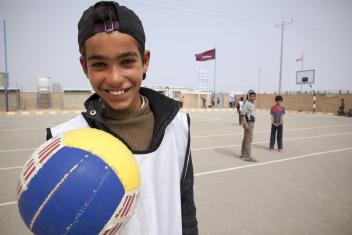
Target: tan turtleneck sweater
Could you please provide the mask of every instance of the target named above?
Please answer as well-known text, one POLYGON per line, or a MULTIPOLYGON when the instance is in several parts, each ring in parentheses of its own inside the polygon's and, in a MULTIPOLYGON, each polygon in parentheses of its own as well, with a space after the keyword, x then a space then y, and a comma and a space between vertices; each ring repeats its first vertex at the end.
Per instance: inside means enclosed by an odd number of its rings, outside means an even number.
POLYGON ((148 148, 152 137, 154 125, 154 116, 150 108, 148 99, 146 97, 142 97, 144 100, 140 110, 131 112, 124 110, 114 110, 106 106, 102 114, 104 122, 110 129, 123 138, 126 143, 135 151, 146 151, 148 148))

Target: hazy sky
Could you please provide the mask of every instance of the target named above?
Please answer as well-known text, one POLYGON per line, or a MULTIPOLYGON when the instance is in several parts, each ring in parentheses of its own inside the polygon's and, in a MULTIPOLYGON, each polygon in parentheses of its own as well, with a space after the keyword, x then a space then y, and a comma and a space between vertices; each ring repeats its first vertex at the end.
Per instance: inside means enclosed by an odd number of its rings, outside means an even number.
MULTIPOLYGON (((144 85, 154 85, 196 88, 200 68, 208 70, 213 80, 213 61, 196 63, 194 54, 216 47, 216 91, 245 91, 252 88, 258 89, 259 67, 260 69, 260 91, 278 91, 279 81, 280 47, 281 30, 274 25, 293 20, 293 24, 285 26, 282 90, 300 90, 300 86, 296 84, 296 71, 301 69, 301 63, 295 61, 304 53, 304 69, 315 69, 315 88, 323 90, 342 89, 352 89, 352 1, 347 0, 195 0, 125 0, 119 2, 135 11, 143 22, 147 39, 146 48, 151 50, 151 62, 144 85)), ((52 82, 60 82, 64 89, 73 89, 90 88, 89 83, 80 67, 77 37, 77 23, 84 10, 95 2, 87 0, 72 1, 66 0, 59 1, 41 0, 22 1, 18 0, 0 0, 0 20, 7 20, 8 70, 10 77, 10 86, 22 88, 26 91, 36 90, 36 78, 42 76, 49 76, 52 82)), ((0 70, 4 71, 3 27, 1 21, 0 42, 0 70)), ((210 80, 210 89, 214 89, 210 80)))

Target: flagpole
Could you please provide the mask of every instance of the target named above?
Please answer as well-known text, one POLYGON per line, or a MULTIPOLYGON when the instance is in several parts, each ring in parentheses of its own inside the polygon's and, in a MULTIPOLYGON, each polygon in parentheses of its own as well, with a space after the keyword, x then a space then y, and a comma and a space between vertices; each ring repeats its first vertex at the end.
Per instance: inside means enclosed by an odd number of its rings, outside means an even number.
POLYGON ((213 91, 214 95, 213 96, 215 100, 216 90, 216 46, 214 49, 215 58, 214 59, 214 84, 213 91))
POLYGON ((8 76, 7 58, 7 43, 6 26, 6 21, 4 18, 3 23, 4 47, 4 57, 5 69, 5 73, 7 76, 7 78, 4 78, 4 86, 5 106, 5 111, 7 112, 9 111, 8 102, 8 83, 9 85, 8 76))

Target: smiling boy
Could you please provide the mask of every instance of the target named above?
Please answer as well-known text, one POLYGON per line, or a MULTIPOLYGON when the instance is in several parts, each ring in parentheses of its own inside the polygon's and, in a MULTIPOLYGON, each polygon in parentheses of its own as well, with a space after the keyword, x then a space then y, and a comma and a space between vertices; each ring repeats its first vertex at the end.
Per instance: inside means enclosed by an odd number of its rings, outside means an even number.
POLYGON ((141 181, 140 196, 135 213, 127 224, 119 234, 144 235, 159 235, 198 234, 196 214, 193 192, 193 169, 190 149, 189 116, 184 113, 180 112, 180 103, 153 90, 141 87, 142 81, 146 76, 150 59, 150 52, 145 49, 145 36, 141 21, 133 11, 115 2, 103 2, 97 3, 86 10, 83 14, 78 25, 78 39, 81 56, 80 60, 83 70, 95 92, 85 103, 86 111, 69 121, 55 127, 47 129, 47 138, 51 138, 69 130, 82 127, 96 128, 108 132, 125 143, 133 152, 141 171, 141 181))

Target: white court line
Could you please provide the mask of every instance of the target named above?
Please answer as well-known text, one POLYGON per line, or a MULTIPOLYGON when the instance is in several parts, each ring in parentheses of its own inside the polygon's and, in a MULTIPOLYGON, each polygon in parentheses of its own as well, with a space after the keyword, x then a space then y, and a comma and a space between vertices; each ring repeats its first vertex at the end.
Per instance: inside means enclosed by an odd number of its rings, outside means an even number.
MULTIPOLYGON (((352 125, 335 125, 331 126, 325 126, 317 127, 301 128, 289 129, 285 129, 285 131, 295 131, 304 130, 321 129, 328 128, 343 127, 352 126, 352 125)), ((213 135, 195 136, 191 138, 193 139, 206 138, 217 137, 226 136, 230 136, 243 135, 243 133, 235 133, 237 134, 231 133, 227 133, 229 134, 219 134, 213 135)), ((23 131, 40 130, 44 130, 44 128, 19 128, 17 129, 6 129, 0 130, 0 132, 8 132, 23 131)), ((262 131, 258 132, 254 132, 254 134, 261 134, 270 133, 270 131, 262 131)))
POLYGON ((16 204, 17 204, 17 201, 12 201, 10 202, 0 203, 0 207, 5 206, 16 204))
MULTIPOLYGON (((352 126, 352 125, 334 125, 330 126, 322 126, 316 127, 298 128, 284 129, 285 133, 287 131, 297 131, 304 130, 321 129, 328 128, 343 127, 352 126)), ((195 136, 191 138, 193 139, 204 138, 219 137, 224 136, 228 136, 243 135, 242 131, 241 133, 237 133, 219 134, 213 135, 195 136)), ((270 131, 260 131, 258 132, 254 131, 254 134, 261 134, 270 133, 270 131)))
MULTIPOLYGON (((333 136, 346 135, 352 134, 352 132, 346 132, 344 133, 338 133, 323 135, 312 136, 296 138, 285 138, 282 140, 286 141, 301 140, 306 139, 317 138, 333 136)), ((193 148, 190 150, 194 151, 198 151, 215 149, 228 148, 241 146, 241 144, 236 144, 238 145, 229 145, 217 146, 202 148, 193 148)), ((33 151, 37 148, 29 148, 27 149, 18 149, 4 150, 0 150, 0 153, 16 152, 27 151, 33 151)), ((258 142, 254 142, 251 144, 257 144, 268 143, 268 141, 262 141, 258 142)))
POLYGON ((345 148, 332 150, 322 152, 318 152, 309 154, 302 155, 300 156, 292 157, 284 159, 277 160, 264 162, 262 163, 255 163, 248 165, 240 166, 231 168, 227 168, 211 171, 206 172, 202 172, 194 174, 195 177, 204 175, 208 175, 212 174, 225 172, 230 171, 232 171, 245 168, 261 166, 262 165, 266 165, 273 164, 281 162, 289 161, 299 159, 311 157, 319 155, 325 155, 323 154, 338 152, 352 150, 352 147, 347 147, 349 148, 345 148))
MULTIPOLYGON (((275 164, 276 163, 282 162, 299 159, 311 157, 324 154, 338 152, 352 150, 352 147, 347 147, 349 148, 338 149, 321 152, 319 152, 308 154, 303 155, 289 158, 277 160, 264 162, 262 163, 255 163, 253 164, 236 167, 231 168, 227 168, 211 171, 206 172, 202 172, 194 174, 195 177, 212 174, 221 173, 229 171, 232 171, 245 168, 255 167, 263 165, 275 164)), ((17 204, 17 201, 12 201, 10 202, 0 203, 0 207, 16 204, 17 204)))
MULTIPOLYGON (((352 134, 352 132, 347 132, 343 133, 338 133, 323 135, 310 136, 306 137, 294 138, 284 138, 283 141, 290 141, 307 139, 316 138, 327 137, 331 136, 346 135, 352 134)), ((238 144, 236 145, 230 145, 216 146, 203 148, 199 148, 191 149, 193 151, 200 151, 205 150, 218 149, 236 147, 240 146, 243 144, 238 144)), ((252 144, 258 144, 269 143, 267 139, 266 141, 253 142, 252 144)))
POLYGON ((44 130, 44 128, 22 128, 20 129, 8 129, 0 130, 0 132, 7 132, 22 131, 28 131, 33 130, 37 130, 41 129, 39 130, 44 130))
POLYGON ((33 151, 37 148, 29 148, 27 149, 18 149, 4 150, 0 150, 0 153, 14 152, 29 151, 33 151))
POLYGON ((21 169, 24 167, 22 166, 16 166, 14 167, 10 167, 0 168, 0 171, 11 170, 17 169, 21 169))

